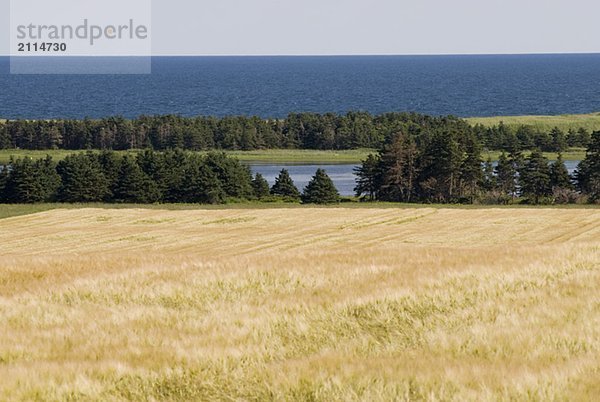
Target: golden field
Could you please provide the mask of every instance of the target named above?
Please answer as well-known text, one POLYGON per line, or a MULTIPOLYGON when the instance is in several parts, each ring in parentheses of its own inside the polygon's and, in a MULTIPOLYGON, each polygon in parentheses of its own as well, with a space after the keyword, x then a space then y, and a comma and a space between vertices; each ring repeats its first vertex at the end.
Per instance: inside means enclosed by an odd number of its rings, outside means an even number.
POLYGON ((161 210, 61 209, 0 220, 0 400, 308 400, 312 401, 457 400, 597 400, 600 390, 600 209, 341 209, 298 208, 294 209, 165 211, 161 210))

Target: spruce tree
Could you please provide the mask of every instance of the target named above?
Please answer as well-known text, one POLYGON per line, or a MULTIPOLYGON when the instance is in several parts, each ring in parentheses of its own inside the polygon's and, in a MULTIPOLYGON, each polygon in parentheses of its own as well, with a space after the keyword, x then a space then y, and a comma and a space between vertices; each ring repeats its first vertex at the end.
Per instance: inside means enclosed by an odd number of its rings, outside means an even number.
POLYGON ((89 154, 70 155, 58 163, 57 171, 61 177, 61 185, 58 192, 58 197, 60 201, 67 202, 99 202, 105 200, 109 192, 108 181, 105 177, 97 158, 97 155, 89 153, 89 154))
POLYGON ((204 163, 202 159, 196 158, 191 158, 188 164, 183 182, 183 198, 178 201, 183 201, 192 203, 211 204, 219 204, 225 202, 226 195, 216 174, 212 171, 210 167, 204 163))
POLYGON ((551 187, 559 189, 572 189, 573 187, 571 180, 571 178, 562 158, 562 154, 559 152, 557 160, 551 165, 550 173, 551 181, 551 187))
POLYGON ((496 169, 496 181, 498 189, 504 194, 514 198, 516 191, 516 182, 515 184, 516 172, 514 162, 509 159, 504 152, 500 155, 496 169))
POLYGON ((471 134, 467 136, 464 146, 466 154, 461 166, 460 178, 461 180, 461 190, 463 190, 463 195, 469 198, 469 203, 474 203, 477 194, 484 178, 482 166, 483 162, 481 155, 481 147, 474 135, 471 134))
POLYGON ((277 196, 287 198, 292 200, 296 200, 300 199, 300 193, 286 169, 282 169, 275 181, 275 183, 271 189, 271 194, 277 196))
POLYGON ((535 204, 539 203, 541 198, 551 195, 552 191, 551 184, 551 173, 548 161, 539 150, 534 150, 526 160, 525 166, 521 174, 521 190, 522 194, 535 204))
POLYGON ((580 163, 576 174, 578 186, 582 192, 590 196, 590 201, 595 202, 600 201, 600 131, 592 133, 591 137, 590 144, 587 150, 585 159, 580 163))
POLYGON ((7 202, 6 185, 8 181, 9 175, 8 167, 5 165, 0 165, 0 203, 2 203, 7 202))
POLYGON ((361 166, 354 169, 354 173, 357 177, 356 181, 357 185, 354 190, 357 197, 367 196, 369 201, 375 200, 380 186, 380 159, 372 154, 371 154, 363 161, 361 166))
POLYGON ((304 190, 301 199, 304 204, 330 204, 339 202, 340 198, 339 194, 333 182, 323 169, 318 169, 313 177, 304 190))
POLYGON ((6 198, 8 202, 19 203, 32 203, 47 202, 55 200, 57 190, 60 184, 60 178, 56 171, 56 165, 48 155, 45 159, 34 161, 28 158, 13 160, 9 163, 10 167, 10 172, 6 180, 5 189, 6 198))
POLYGON ((126 155, 121 162, 121 167, 114 194, 115 201, 129 203, 152 203, 158 201, 160 195, 156 183, 149 178, 142 170, 136 162, 134 158, 126 155))
POLYGON ((253 192, 254 190, 254 196, 258 199, 264 199, 270 195, 270 189, 269 184, 265 178, 259 173, 256 174, 252 182, 253 192))

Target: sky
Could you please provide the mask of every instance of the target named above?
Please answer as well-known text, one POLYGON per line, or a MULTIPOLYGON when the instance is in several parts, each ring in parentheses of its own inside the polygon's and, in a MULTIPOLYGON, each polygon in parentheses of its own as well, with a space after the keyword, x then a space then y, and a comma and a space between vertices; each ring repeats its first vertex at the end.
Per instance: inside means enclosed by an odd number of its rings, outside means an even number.
MULTIPOLYGON (((595 0, 326 0, 149 0, 152 4, 152 48, 155 55, 333 55, 376 54, 503 54, 526 53, 600 53, 600 1, 595 0)), ((7 36, 9 23, 7 8, 10 0, 0 0, 0 25, 4 34, 0 46, 0 54, 8 54, 7 36)), ((46 3, 52 0, 39 0, 46 3)))

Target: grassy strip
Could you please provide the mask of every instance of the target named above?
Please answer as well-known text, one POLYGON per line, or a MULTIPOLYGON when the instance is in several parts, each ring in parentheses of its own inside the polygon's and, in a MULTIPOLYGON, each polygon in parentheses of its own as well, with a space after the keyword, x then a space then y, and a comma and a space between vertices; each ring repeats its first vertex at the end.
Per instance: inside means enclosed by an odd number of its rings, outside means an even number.
MULTIPOLYGON (((276 149, 274 150, 242 151, 224 151, 227 155, 238 158, 241 162, 261 164, 275 164, 279 163, 302 164, 358 164, 370 154, 376 151, 367 149, 339 151, 302 150, 276 149)), ((29 157, 35 159, 43 158, 47 155, 51 155, 54 160, 58 161, 63 159, 70 154, 86 152, 78 150, 30 150, 10 149, 8 150, 0 150, 0 163, 6 164, 9 160, 11 156, 16 157, 29 157)), ((134 154, 140 151, 121 151, 118 153, 132 153, 134 154)))
MULTIPOLYGON (((242 151, 225 151, 230 156, 238 158, 242 162, 254 164, 358 164, 363 160, 371 153, 375 153, 375 150, 365 149, 342 151, 296 150, 278 150, 242 151)), ((87 151, 55 150, 40 151, 34 150, 0 150, 0 164, 7 164, 11 156, 19 158, 28 157, 35 159, 43 158, 48 154, 56 161, 60 161, 70 154, 81 153, 87 151)), ((564 153, 563 160, 580 161, 585 157, 585 149, 574 148, 564 153)), ((500 152, 495 151, 483 154, 484 160, 489 156, 494 160, 498 159, 500 152)), ((556 160, 558 154, 554 153, 544 153, 551 160, 556 160)), ((119 151, 119 153, 130 153, 134 154, 140 151, 119 151)))
POLYGON ((481 124, 487 127, 495 126, 502 122, 508 126, 515 127, 523 125, 531 126, 542 131, 551 131, 555 126, 564 131, 571 129, 577 130, 582 127, 590 131, 595 131, 600 130, 600 113, 591 113, 589 114, 566 115, 546 116, 504 116, 480 118, 478 117, 465 119, 472 124, 481 124))

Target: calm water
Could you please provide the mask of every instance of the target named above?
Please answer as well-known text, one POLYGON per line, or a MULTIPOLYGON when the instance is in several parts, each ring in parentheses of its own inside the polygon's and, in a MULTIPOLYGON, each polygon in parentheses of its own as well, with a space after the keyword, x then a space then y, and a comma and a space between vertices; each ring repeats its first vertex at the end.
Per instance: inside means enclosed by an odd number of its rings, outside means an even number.
MULTIPOLYGON (((331 178, 341 195, 346 196, 354 195, 354 187, 356 186, 355 177, 353 171, 356 166, 352 164, 334 165, 249 165, 254 173, 261 173, 270 184, 273 185, 277 176, 282 169, 287 169, 299 190, 302 191, 311 179, 318 168, 324 169, 331 178)), ((575 161, 565 161, 565 165, 572 175, 575 171, 579 162, 575 161)))
POLYGON ((364 110, 376 113, 395 111, 415 111, 434 115, 451 114, 462 116, 580 113, 600 111, 600 55, 530 55, 526 56, 419 56, 369 57, 208 57, 154 58, 152 75, 33 75, 21 76, 8 74, 8 58, 0 58, 0 117, 28 119, 102 117, 112 115, 135 117, 142 114, 221 115, 256 115, 264 117, 280 117, 292 112, 306 111, 343 113, 349 110, 364 110))

